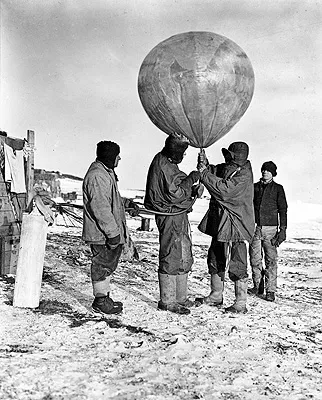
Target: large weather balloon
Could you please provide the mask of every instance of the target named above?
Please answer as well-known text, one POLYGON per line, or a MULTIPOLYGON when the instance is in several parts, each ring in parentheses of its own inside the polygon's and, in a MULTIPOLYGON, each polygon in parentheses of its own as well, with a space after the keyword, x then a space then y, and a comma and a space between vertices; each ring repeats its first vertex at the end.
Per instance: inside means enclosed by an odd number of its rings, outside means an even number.
POLYGON ((169 135, 174 132, 184 135, 194 147, 205 148, 216 142, 227 133, 238 122, 249 106, 254 90, 254 73, 250 62, 246 54, 237 44, 225 37, 211 32, 188 32, 175 35, 160 43, 149 52, 141 66, 138 78, 138 90, 140 99, 145 110, 152 122, 160 129, 169 135))

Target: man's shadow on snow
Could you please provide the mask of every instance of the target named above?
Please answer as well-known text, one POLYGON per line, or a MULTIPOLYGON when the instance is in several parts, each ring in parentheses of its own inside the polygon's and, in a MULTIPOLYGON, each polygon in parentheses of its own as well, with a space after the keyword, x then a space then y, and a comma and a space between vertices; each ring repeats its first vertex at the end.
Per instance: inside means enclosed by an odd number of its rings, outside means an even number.
MULTIPOLYGON (((81 326, 89 322, 105 322, 108 327, 116 329, 126 329, 132 333, 142 333, 149 336, 154 336, 154 334, 140 327, 124 324, 115 316, 102 315, 93 313, 90 304, 92 302, 93 298, 80 291, 73 289, 66 285, 60 280, 54 277, 54 275, 44 271, 43 277, 43 281, 59 291, 67 292, 75 297, 86 310, 85 312, 76 311, 71 305, 65 302, 56 300, 41 300, 38 308, 31 309, 35 314, 50 315, 59 315, 67 318, 71 322, 69 327, 73 328, 81 326)), ((6 290, 8 299, 5 303, 9 305, 13 305, 13 289, 15 281, 14 277, 0 277, 6 284, 6 290)))
MULTIPOLYGON (((91 305, 93 301, 93 296, 85 293, 70 286, 63 282, 60 278, 53 274, 47 271, 44 271, 43 276, 43 282, 48 284, 57 290, 67 293, 75 298, 88 312, 92 312, 91 305)), ((128 293, 139 299, 147 304, 151 307, 157 309, 157 300, 152 299, 144 294, 144 284, 139 285, 139 288, 137 283, 131 285, 131 279, 128 280, 128 284, 124 284, 124 280, 122 283, 122 278, 115 275, 113 280, 118 289, 128 293)), ((157 285, 157 281, 155 284, 157 285)))
POLYGON ((99 323, 104 322, 109 327, 115 329, 121 329, 125 328, 132 333, 142 333, 149 336, 155 336, 152 332, 146 330, 140 327, 126 324, 123 323, 116 317, 91 313, 83 313, 75 311, 69 304, 55 300, 44 300, 40 302, 40 303, 38 308, 33 310, 33 312, 44 315, 59 315, 65 317, 70 320, 70 327, 73 328, 79 327, 89 322, 94 322, 99 323))

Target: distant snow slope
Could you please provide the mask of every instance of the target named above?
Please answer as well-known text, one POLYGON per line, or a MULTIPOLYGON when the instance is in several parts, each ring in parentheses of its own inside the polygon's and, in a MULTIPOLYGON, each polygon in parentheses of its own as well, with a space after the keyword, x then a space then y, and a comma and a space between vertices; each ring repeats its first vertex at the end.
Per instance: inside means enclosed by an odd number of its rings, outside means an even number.
POLYGON ((75 192, 79 195, 83 194, 82 193, 82 185, 83 181, 74 180, 69 178, 59 178, 56 180, 60 181, 61 194, 62 193, 66 194, 68 193, 75 192))

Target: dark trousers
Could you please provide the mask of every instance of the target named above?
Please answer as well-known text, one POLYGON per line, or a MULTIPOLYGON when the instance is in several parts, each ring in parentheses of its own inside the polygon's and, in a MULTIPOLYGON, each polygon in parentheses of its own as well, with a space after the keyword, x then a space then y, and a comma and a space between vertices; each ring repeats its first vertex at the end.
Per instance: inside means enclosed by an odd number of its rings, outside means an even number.
POLYGON ((123 245, 120 245, 113 249, 108 248, 106 245, 95 244, 91 244, 90 246, 92 254, 91 277, 91 281, 100 281, 104 280, 109 276, 116 270, 120 256, 122 251, 123 245))
POLYGON ((230 255, 228 271, 229 278, 233 281, 237 281, 244 278, 248 278, 247 269, 247 248, 245 242, 232 242, 228 243, 224 242, 220 242, 213 238, 210 246, 208 252, 207 265, 208 263, 208 270, 210 274, 216 274, 223 275, 225 272, 227 259, 229 250, 230 250, 230 255))

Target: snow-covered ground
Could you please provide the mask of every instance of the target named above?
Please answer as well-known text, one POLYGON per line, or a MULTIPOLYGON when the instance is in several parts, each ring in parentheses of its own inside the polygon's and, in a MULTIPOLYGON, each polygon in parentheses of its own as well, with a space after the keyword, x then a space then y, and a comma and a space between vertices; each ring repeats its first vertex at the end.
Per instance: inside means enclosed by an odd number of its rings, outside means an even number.
MULTIPOLYGON (((261 297, 248 296, 248 313, 244 315, 230 315, 217 308, 207 306, 193 307, 189 316, 183 316, 156 310, 159 297, 157 276, 158 258, 158 235, 152 218, 150 231, 140 231, 141 217, 127 218, 130 233, 139 253, 139 260, 122 259, 112 279, 112 296, 124 303, 123 315, 104 317, 93 315, 90 306, 93 299, 89 274, 91 261, 89 248, 81 240, 81 227, 65 227, 59 217, 48 233, 40 304, 37 309, 14 308, 12 304, 14 281, 12 276, 0 277, 0 398, 20 400, 191 400, 195 399, 214 400, 290 400, 322 400, 322 270, 322 206, 297 203, 290 203, 287 239, 279 248, 278 287, 276 303, 268 303, 261 297)), ((207 209, 208 199, 198 199, 190 216, 193 239, 194 265, 188 281, 189 298, 209 294, 209 278, 206 261, 209 238, 198 231, 197 225, 207 209)), ((230 305, 234 298, 233 284, 228 279, 225 284, 224 306, 230 305)), ((122 191, 123 196, 142 200, 142 191, 122 191)))

